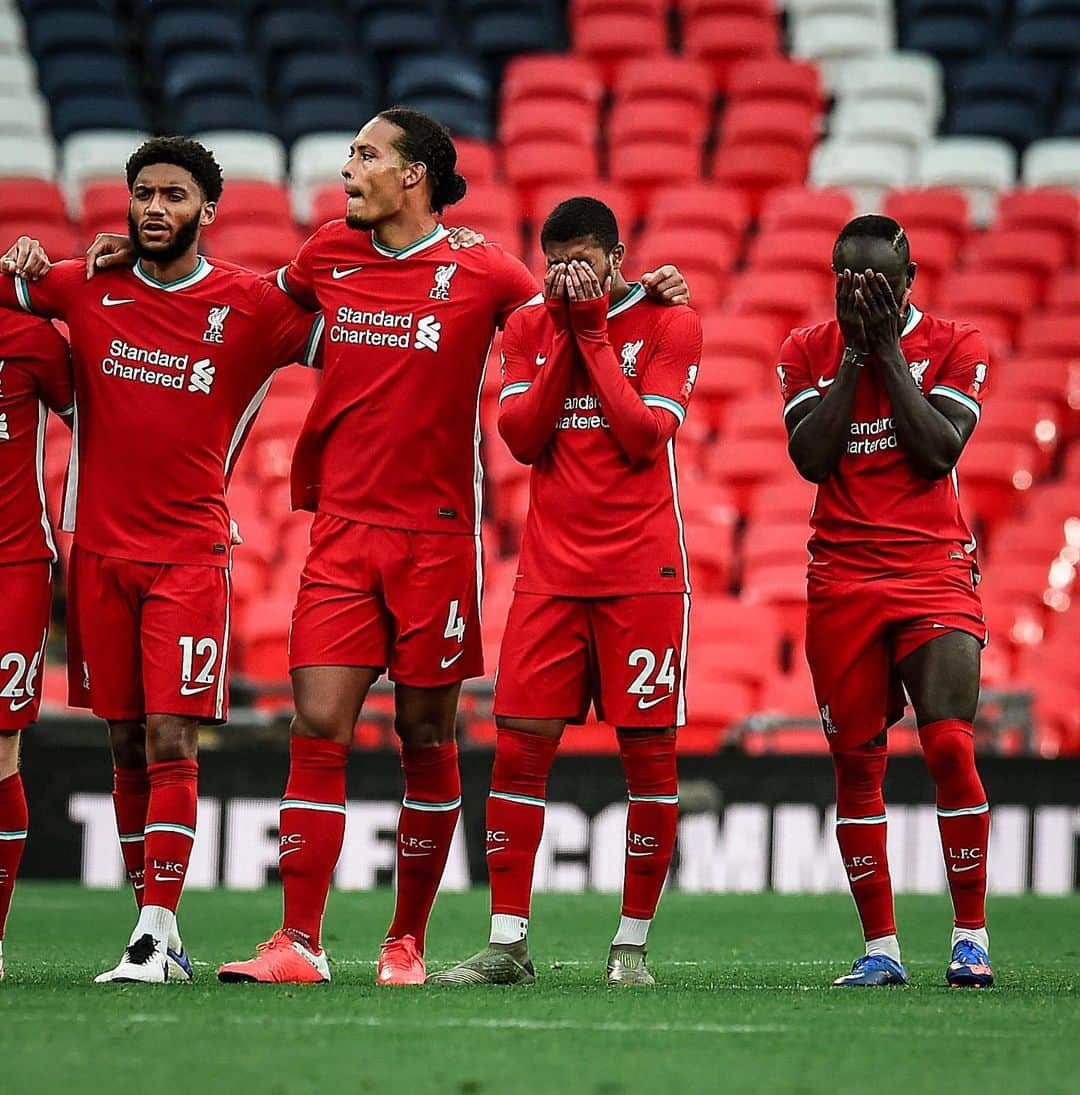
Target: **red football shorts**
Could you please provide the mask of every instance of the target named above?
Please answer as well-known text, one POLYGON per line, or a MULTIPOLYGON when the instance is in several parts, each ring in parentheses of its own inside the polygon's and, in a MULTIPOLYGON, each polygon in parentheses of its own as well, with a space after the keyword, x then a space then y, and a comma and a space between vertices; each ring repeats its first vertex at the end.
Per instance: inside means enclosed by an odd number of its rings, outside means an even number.
POLYGON ((0 565, 0 584, 3 606, 0 616, 0 732, 20 731, 37 720, 40 707, 40 687, 46 640, 48 636, 52 593, 52 567, 48 561, 38 561, 0 565))
POLYGON ((824 730, 832 752, 850 750, 867 743, 903 717, 906 701, 897 666, 911 653, 948 630, 967 632, 985 644, 987 631, 970 564, 924 573, 862 581, 828 580, 812 577, 808 584, 808 604, 806 652, 824 730))
POLYGON ((495 714, 506 718, 559 719, 574 723, 584 722, 591 703, 599 719, 617 727, 669 727, 685 725, 685 672, 689 616, 689 594, 667 593, 592 599, 558 597, 518 592, 514 594, 502 645, 495 688, 495 714))
POLYGON ((150 564, 104 556, 76 547, 72 548, 68 586, 68 676, 70 705, 89 708, 98 716, 112 721, 141 719, 148 714, 170 714, 193 718, 209 724, 225 722, 228 712, 227 662, 230 637, 230 579, 228 569, 201 565, 150 564))
POLYGON ((481 566, 475 539, 467 535, 410 531, 370 525, 319 512, 312 523, 310 551, 302 575, 290 636, 290 669, 318 666, 345 666, 387 669, 393 682, 419 687, 441 687, 484 674, 479 605, 481 566))

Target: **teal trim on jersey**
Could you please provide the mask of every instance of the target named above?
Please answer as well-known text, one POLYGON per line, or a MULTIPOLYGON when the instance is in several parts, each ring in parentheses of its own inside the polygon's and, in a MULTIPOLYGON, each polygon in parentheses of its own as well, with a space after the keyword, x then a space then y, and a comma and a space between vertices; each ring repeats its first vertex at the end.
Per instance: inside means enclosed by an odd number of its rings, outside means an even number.
POLYGON ((133 268, 133 272, 138 279, 152 287, 168 292, 173 292, 181 290, 204 279, 213 269, 203 256, 199 256, 197 264, 190 274, 173 282, 162 282, 149 275, 143 267, 140 259, 133 268))
POLYGON ((28 835, 28 830, 22 830, 20 831, 0 831, 0 841, 13 841, 26 839, 28 835))
POLYGON ((325 321, 320 314, 315 320, 312 326, 305 348, 303 359, 303 363, 310 366, 313 365, 318 351, 319 345, 325 326, 325 321))
POLYGON ((28 284, 22 277, 15 277, 14 282, 16 297, 20 306, 27 312, 33 313, 28 284))
POLYGON ((319 812, 331 812, 343 815, 347 812, 345 806, 340 804, 334 804, 292 799, 293 800, 280 800, 280 810, 293 809, 301 809, 319 812))
POLYGON ((293 295, 290 290, 287 282, 286 271, 287 268, 283 266, 277 272, 275 280, 279 288, 292 298, 293 295))
POLYGON ((136 832, 138 833, 123 834, 119 834, 119 841, 123 844, 143 842, 144 840, 144 832, 136 832))
POLYGON ((978 420, 981 416, 981 409, 978 403, 965 394, 949 386, 939 385, 931 389, 929 395, 939 395, 951 399, 960 404, 972 412, 978 420))
POLYGON ((514 382, 509 384, 502 388, 499 397, 499 403, 503 402, 506 398, 528 391, 531 387, 531 382, 526 382, 514 382))
POLYGON ((674 415, 680 424, 685 420, 686 412, 685 408, 676 401, 664 396, 652 394, 646 394, 641 396, 642 401, 646 406, 662 408, 668 411, 674 415))
POLYGON ((447 802, 428 802, 404 798, 402 802, 403 807, 422 812, 451 812, 461 806, 461 796, 447 802))
POLYGON ((166 832, 179 834, 194 839, 196 834, 194 829, 175 823, 168 823, 161 822, 155 823, 147 824, 144 830, 145 835, 157 832, 166 832))
POLYGON ((607 317, 609 319, 621 314, 645 298, 646 294, 644 287, 640 283, 636 282, 630 285, 630 291, 615 305, 608 310, 607 317))
POLYGON ((512 802, 519 804, 536 806, 542 808, 546 808, 546 801, 543 799, 505 792, 489 791, 489 797, 512 802))
POLYGON ((985 814, 989 811, 989 806, 987 802, 974 807, 949 810, 937 808, 937 815, 940 817, 954 817, 985 814))
POLYGON ((786 419, 787 414, 793 409, 810 398, 822 398, 819 392, 815 388, 811 388, 799 393, 786 403, 783 409, 783 417, 786 419))
POLYGON ((377 252, 385 257, 394 258, 400 260, 410 257, 418 252, 437 242, 450 233, 440 223, 432 231, 413 243, 401 249, 392 249, 380 244, 373 233, 371 237, 372 245, 377 252))
POLYGON ((909 304, 909 313, 904 326, 900 334, 901 339, 905 337, 913 331, 923 317, 923 313, 913 304, 909 304))

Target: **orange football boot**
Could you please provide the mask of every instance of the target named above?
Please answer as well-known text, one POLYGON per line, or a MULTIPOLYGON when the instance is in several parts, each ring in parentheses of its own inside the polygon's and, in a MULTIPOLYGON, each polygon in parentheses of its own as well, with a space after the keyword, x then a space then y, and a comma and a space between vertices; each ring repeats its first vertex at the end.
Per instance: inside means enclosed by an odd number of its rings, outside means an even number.
POLYGON ((409 934, 400 938, 386 942, 381 946, 376 980, 378 985, 389 986, 423 985, 426 978, 426 969, 424 960, 417 947, 415 938, 409 934))
POLYGON ((225 983, 237 983, 241 982, 313 984, 330 982, 331 976, 325 951, 314 953, 282 929, 273 934, 270 940, 257 946, 257 954, 253 959, 222 965, 218 970, 218 980, 225 983))

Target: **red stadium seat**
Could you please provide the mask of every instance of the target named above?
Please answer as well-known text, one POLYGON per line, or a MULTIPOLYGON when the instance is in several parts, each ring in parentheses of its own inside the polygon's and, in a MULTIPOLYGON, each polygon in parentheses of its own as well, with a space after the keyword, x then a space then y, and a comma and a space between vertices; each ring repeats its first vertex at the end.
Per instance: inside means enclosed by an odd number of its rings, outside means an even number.
MULTIPOLYGON (((1026 355, 1016 358, 1003 357, 992 362, 992 403, 996 404, 999 400, 1011 400, 1014 396, 1038 398, 1054 406, 1064 426, 1067 419, 1080 410, 1080 360, 1052 357, 1030 357, 1026 355)), ((1049 315, 1046 322, 1055 322, 1049 315)))
POLYGON ((651 57, 646 60, 629 60, 620 68, 613 90, 616 105, 639 104, 650 102, 682 102, 694 105, 706 116, 711 110, 714 96, 711 72, 707 65, 684 57, 669 54, 651 57))
POLYGON ((501 86, 501 102, 504 109, 507 104, 535 98, 572 100, 595 108, 599 106, 604 89, 596 67, 584 58, 569 55, 541 54, 515 56, 507 63, 501 86))
POLYGON ((722 593, 728 591, 733 570, 734 548, 731 524, 719 524, 692 516, 684 516, 684 535, 689 556, 692 561, 692 578, 696 589, 711 593, 722 593))
POLYGON ((817 486, 801 478, 792 468, 789 474, 781 474, 778 478, 760 484, 753 493, 751 520, 788 521, 800 520, 807 522, 816 498, 817 486))
POLYGON ((727 309, 736 314, 772 317, 785 331, 833 316, 833 304, 823 289, 823 278, 808 271, 796 271, 761 269, 751 274, 745 273, 737 278, 725 303, 727 309))
POLYGON ((788 469, 795 474, 787 455, 786 443, 782 440, 754 438, 746 440, 730 440, 716 446, 710 469, 716 480, 733 491, 740 512, 747 513, 754 488, 760 483, 774 479, 781 470, 788 469))
POLYGON ((292 211, 288 188, 268 181, 240 179, 228 182, 218 206, 217 220, 207 231, 211 232, 223 226, 232 227, 246 227, 267 225, 278 226, 292 222, 292 211))
POLYGON ((312 195, 310 227, 313 229, 333 220, 342 219, 345 215, 345 195, 340 185, 331 183, 319 187, 312 195))
POLYGON ((1020 272, 1033 277, 1041 298, 1043 283, 1051 280, 1066 262, 1067 251, 1059 233, 1051 229, 1015 228, 1011 229, 993 229, 972 243, 966 251, 965 260, 970 267, 986 270, 1003 270, 1020 272))
POLYGON ((224 226, 215 232, 212 239, 207 241, 207 250, 209 254, 262 273, 272 270, 290 262, 305 238, 289 221, 275 226, 261 224, 256 231, 247 226, 224 226))
POLYGON ((736 248, 727 234, 703 229, 681 228, 668 228, 661 232, 646 232, 638 243, 635 254, 637 266, 643 270, 651 270, 666 262, 679 266, 689 283, 695 306, 704 310, 718 305, 726 289, 736 256, 736 248))
MULTIPOLYGON (((855 216, 855 204, 848 191, 838 188, 815 189, 797 186, 780 188, 771 192, 764 201, 761 212, 760 230, 787 229, 818 229, 829 232, 835 237, 843 226, 855 216)), ((831 243, 827 259, 831 255, 831 243)))
MULTIPOLYGON (((615 215, 624 241, 628 238, 636 218, 634 204, 631 196, 625 188, 604 180, 597 180, 583 185, 579 183, 561 183, 538 190, 535 200, 537 230, 539 224, 556 205, 569 198, 586 194, 601 201, 609 207, 615 215)), ((533 235, 538 238, 538 231, 533 235)))
POLYGON ((1045 303, 1048 310, 1064 313, 1080 313, 1080 270, 1065 270, 1059 272, 1048 287, 1045 303))
POLYGON ((518 188, 524 216, 532 216, 536 190, 542 187, 562 183, 574 185, 587 192, 591 181, 598 175, 597 151, 586 135, 576 135, 568 131, 561 140, 520 142, 504 151, 504 170, 508 181, 518 188))
POLYGON ((500 115, 499 136, 503 147, 511 146, 519 141, 560 139, 567 130, 579 133, 583 140, 595 141, 597 132, 597 110, 594 104, 556 98, 533 97, 504 105, 500 115))
POLYGON ((5 210, 0 209, 0 240, 4 241, 4 249, 11 245, 19 235, 27 235, 39 241, 52 261, 57 261, 82 254, 75 232, 66 220, 51 219, 40 221, 26 218, 12 219, 7 218, 5 210))
POLYGON ((729 408, 727 432, 723 442, 748 439, 770 439, 777 443, 786 443, 786 432, 783 424, 782 411, 783 404, 778 392, 773 391, 757 393, 740 400, 729 408))
POLYGON ((707 113, 697 104, 684 100, 617 102, 607 122, 606 138, 610 146, 639 141, 668 141, 677 134, 679 142, 701 147, 706 139, 709 119, 707 113))
POLYGON ((805 615, 807 559, 805 553, 801 559, 766 564, 747 569, 743 574, 742 593, 748 601, 768 604, 787 609, 789 618, 794 618, 795 612, 801 616, 805 615))
POLYGON ((1050 325, 1041 315, 1028 316, 1022 326, 1018 346, 1026 355, 1032 355, 1054 357, 1080 357, 1080 315, 1061 319, 1050 325))
POLYGON ((908 234, 912 260, 916 262, 920 271, 917 277, 915 293, 920 294, 920 281, 924 273, 930 275, 936 286, 940 289, 940 279, 951 271, 955 266, 961 243, 955 234, 945 229, 925 225, 912 228, 908 234))
POLYGON ((696 180, 701 176, 702 154, 699 146, 674 139, 669 141, 642 141, 629 145, 617 145, 611 148, 609 167, 612 180, 625 186, 633 192, 637 213, 644 214, 653 188, 658 185, 696 180))
POLYGON ((724 678, 718 674, 703 673, 693 678, 692 721, 694 727, 705 726, 721 728, 741 722, 754 712, 754 689, 744 682, 724 678))
POLYGON ((920 226, 947 232, 959 243, 965 239, 970 231, 970 213, 968 199, 962 190, 944 187, 894 190, 887 194, 883 203, 882 212, 900 223, 910 235, 920 226))
POLYGON ((694 401, 694 418, 702 417, 711 432, 720 431, 734 402, 762 391, 771 375, 771 368, 754 359, 715 351, 706 344, 702 349, 701 366, 695 386, 694 401))
POLYGON ((457 153, 456 171, 465 177, 469 185, 493 183, 497 175, 497 164, 495 150, 491 143, 479 139, 456 136, 454 142, 457 153))
POLYGON ((779 24, 774 14, 759 14, 755 15, 712 13, 696 18, 683 27, 683 49, 688 56, 702 60, 711 67, 718 91, 726 92, 732 71, 737 64, 750 58, 771 57, 780 52, 779 24))
POLYGON ((742 237, 750 223, 750 216, 746 201, 740 191, 706 182, 688 182, 671 186, 657 186, 653 192, 647 217, 649 227, 656 230, 678 226, 700 226, 727 233, 736 241, 742 237))
POLYGON ((573 30, 581 19, 594 17, 600 14, 621 13, 627 12, 657 20, 665 18, 670 4, 669 0, 570 0, 568 7, 568 20, 573 30))
POLYGON ((732 67, 727 91, 729 103, 752 100, 801 102, 819 111, 824 105, 824 94, 818 69, 812 62, 796 60, 778 56, 739 61, 732 67))
POLYGON ((67 209, 62 192, 57 184, 43 179, 0 178, 0 214, 5 222, 24 220, 40 223, 53 221, 66 224, 68 219, 67 209))
POLYGON ((745 569, 751 572, 763 566, 797 563, 805 568, 808 562, 807 543, 810 531, 807 518, 781 522, 755 521, 750 523, 743 538, 740 551, 745 569))
POLYGON ((780 187, 803 183, 806 175, 807 156, 788 143, 744 144, 729 148, 718 149, 713 158, 712 177, 716 182, 742 190, 746 196, 753 216, 757 215, 768 192, 780 187))
POLYGON ((999 196, 994 227, 1004 229, 1031 228, 1055 231, 1069 251, 1075 243, 1080 227, 1080 199, 1075 192, 1065 189, 1047 187, 1009 191, 999 196))
POLYGON ((794 228, 790 229, 762 229, 752 243, 747 256, 748 269, 775 268, 781 263, 786 270, 804 270, 820 275, 823 293, 829 290, 834 283, 831 261, 836 235, 831 229, 813 228, 794 228))
POLYGON ((1025 273, 1013 273, 998 271, 987 272, 964 270, 946 276, 938 287, 937 300, 939 309, 951 318, 963 319, 970 315, 990 315, 999 317, 1009 324, 1011 334, 1015 334, 1016 327, 1024 315, 1031 311, 1035 303, 1035 279, 1025 273))
POLYGON ((485 237, 498 243, 514 254, 520 254, 522 243, 521 234, 520 211, 517 195, 513 188, 500 183, 475 183, 470 182, 464 198, 446 211, 443 219, 447 223, 465 225, 482 233, 485 237))
POLYGON ((1004 441, 982 440, 977 429, 971 441, 966 447, 958 467, 961 505, 968 519, 977 518, 992 529, 1005 518, 1016 512, 1033 483, 1037 458, 1033 446, 1004 441))
POLYGON ((653 56, 667 53, 668 43, 666 21, 661 13, 652 14, 620 4, 616 10, 601 10, 591 14, 584 13, 574 21, 571 34, 573 53, 594 62, 606 87, 614 86, 617 70, 627 59, 653 56))
POLYGON ((779 348, 787 332, 779 323, 767 317, 738 315, 732 315, 722 312, 708 313, 702 317, 704 343, 711 352, 750 359, 769 368, 770 373, 777 360, 779 348))
POLYGON ((807 155, 819 135, 818 110, 803 103, 774 102, 751 100, 729 104, 722 116, 718 157, 727 149, 738 145, 767 143, 778 144, 789 144, 802 154, 807 155))
POLYGON ((88 241, 99 232, 127 232, 127 217, 130 200, 130 194, 125 183, 114 181, 96 181, 88 183, 83 189, 80 198, 80 224, 82 237, 88 241))

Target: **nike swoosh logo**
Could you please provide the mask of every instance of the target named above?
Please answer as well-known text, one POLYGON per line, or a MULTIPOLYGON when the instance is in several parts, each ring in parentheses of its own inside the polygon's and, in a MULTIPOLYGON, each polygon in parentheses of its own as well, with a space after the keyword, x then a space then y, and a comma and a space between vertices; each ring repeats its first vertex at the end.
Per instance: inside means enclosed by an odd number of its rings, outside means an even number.
POLYGON ((961 867, 954 864, 951 869, 953 873, 964 873, 977 868, 981 864, 977 863, 973 863, 969 865, 961 867))
POLYGON ((536 366, 541 366, 546 363, 547 357, 541 354, 537 354, 535 361, 536 366))
POLYGON ((818 384, 819 387, 824 388, 830 386, 835 382, 835 378, 827 379, 823 376, 819 377, 818 384))
POLYGON ((630 857, 645 857, 653 855, 654 853, 650 851, 636 851, 627 849, 627 855, 630 857))
POLYGON ((213 687, 212 684, 194 687, 184 682, 179 689, 181 695, 186 696, 193 696, 204 692, 213 687))
POLYGON ((402 857, 407 858, 424 857, 428 857, 434 853, 428 852, 420 852, 422 853, 409 852, 402 850, 401 853, 402 857))
POLYGON ((181 879, 177 876, 174 876, 155 874, 154 879, 157 882, 174 882, 179 883, 181 879))
POLYGON ((279 853, 279 861, 289 855, 302 850, 300 847, 295 847, 287 850, 283 852, 279 853))
POLYGON ((645 710, 655 706, 672 698, 673 693, 669 693, 654 699, 647 700, 643 697, 639 699, 637 705, 641 710, 645 710))
POLYGON ((135 302, 134 298, 111 298, 107 292, 102 299, 102 306, 109 307, 133 303, 135 302))
POLYGON ((445 658, 441 659, 441 668, 445 670, 448 668, 461 657, 463 656, 464 651, 459 651, 457 654, 449 658, 445 658))
POLYGON ((491 855, 501 851, 506 850, 510 846, 506 845, 500 845, 500 846, 493 848, 486 849, 486 855, 490 856, 491 855))
POLYGON ((869 877, 875 873, 873 869, 866 872, 849 876, 850 883, 853 883, 869 877))
POLYGON ((350 268, 342 269, 335 266, 330 274, 335 281, 349 276, 363 269, 362 265, 350 268))
POLYGON ((35 697, 30 696, 20 701, 11 700, 10 705, 10 710, 13 712, 18 712, 32 703, 35 697))

